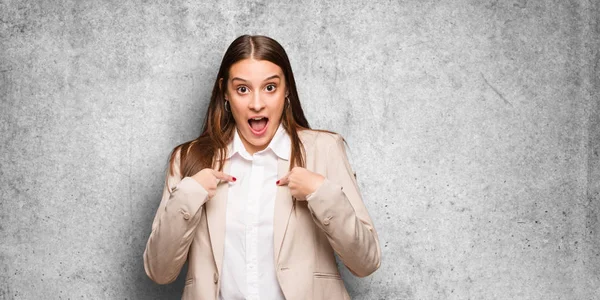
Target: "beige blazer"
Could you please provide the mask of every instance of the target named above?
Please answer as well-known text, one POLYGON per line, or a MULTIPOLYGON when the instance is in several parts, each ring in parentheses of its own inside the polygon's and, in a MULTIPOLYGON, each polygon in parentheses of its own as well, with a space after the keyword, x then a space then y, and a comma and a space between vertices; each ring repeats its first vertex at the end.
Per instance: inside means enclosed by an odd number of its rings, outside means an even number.
MULTIPOLYGON (((343 141, 340 135, 303 129, 299 134, 306 150, 306 168, 325 177, 324 183, 305 201, 293 200, 287 186, 278 186, 274 212, 274 257, 277 279, 287 300, 326 299, 351 299, 338 272, 334 255, 334 251, 352 273, 361 277, 369 275, 379 267, 381 251, 376 231, 359 193, 355 176, 348 162, 343 141)), ((143 257, 146 274, 156 283, 165 284, 175 280, 187 259, 188 271, 182 299, 218 299, 224 242, 226 207, 228 183, 218 184, 215 196, 209 200, 203 187, 191 177, 181 178, 178 152, 173 160, 175 174, 167 177, 162 199, 154 219, 143 257)), ((280 178, 288 172, 289 160, 278 159, 278 174, 280 178)), ((229 171, 229 159, 224 164, 224 172, 229 171)))

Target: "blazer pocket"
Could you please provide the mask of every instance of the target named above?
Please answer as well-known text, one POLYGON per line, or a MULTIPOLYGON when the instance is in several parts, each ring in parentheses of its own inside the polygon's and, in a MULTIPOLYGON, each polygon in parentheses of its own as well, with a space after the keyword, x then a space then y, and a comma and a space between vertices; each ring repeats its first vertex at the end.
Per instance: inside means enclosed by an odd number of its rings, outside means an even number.
POLYGON ((313 300, 328 300, 349 299, 349 296, 346 290, 343 282, 340 275, 335 273, 331 273, 313 272, 313 300))
POLYGON ((321 278, 336 279, 341 280, 341 276, 339 274, 335 273, 327 273, 319 272, 315 272, 313 273, 315 278, 321 278))

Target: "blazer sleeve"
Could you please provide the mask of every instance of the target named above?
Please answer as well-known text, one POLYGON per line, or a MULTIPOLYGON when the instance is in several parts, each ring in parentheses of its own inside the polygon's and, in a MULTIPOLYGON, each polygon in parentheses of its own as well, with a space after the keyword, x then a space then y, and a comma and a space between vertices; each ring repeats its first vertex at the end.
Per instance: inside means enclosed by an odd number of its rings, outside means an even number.
POLYGON ((335 141, 327 152, 327 170, 326 178, 321 186, 314 192, 307 197, 308 206, 318 227, 324 231, 332 247, 346 267, 355 275, 361 277, 368 276, 379 268, 381 252, 377 234, 372 221, 362 200, 354 174, 348 161, 342 136, 335 134, 335 141))
POLYGON ((180 165, 180 148, 175 148, 175 153, 170 159, 161 200, 152 224, 152 230, 148 239, 143 256, 145 272, 153 281, 159 284, 167 284, 175 280, 187 258, 188 251, 196 229, 200 221, 202 208, 208 197, 208 193, 197 181, 190 177, 181 178, 180 165))

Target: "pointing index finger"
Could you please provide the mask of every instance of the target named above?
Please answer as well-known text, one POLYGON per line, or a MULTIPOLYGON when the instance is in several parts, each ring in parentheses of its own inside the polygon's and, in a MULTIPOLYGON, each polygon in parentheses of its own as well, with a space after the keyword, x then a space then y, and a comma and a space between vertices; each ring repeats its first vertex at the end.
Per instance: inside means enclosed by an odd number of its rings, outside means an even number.
POLYGON ((281 178, 275 183, 280 186, 285 185, 287 185, 289 182, 289 178, 288 178, 290 173, 289 172, 281 178))
POLYGON ((230 175, 223 172, 215 171, 214 170, 213 175, 218 179, 224 181, 231 182, 235 182, 236 180, 236 178, 230 175))

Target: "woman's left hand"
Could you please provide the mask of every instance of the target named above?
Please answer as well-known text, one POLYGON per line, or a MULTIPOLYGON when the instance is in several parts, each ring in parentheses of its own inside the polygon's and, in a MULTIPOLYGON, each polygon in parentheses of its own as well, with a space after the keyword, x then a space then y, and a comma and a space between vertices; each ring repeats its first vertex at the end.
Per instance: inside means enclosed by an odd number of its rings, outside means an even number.
POLYGON ((306 200, 306 196, 316 191, 319 186, 324 182, 325 178, 321 175, 310 171, 304 168, 300 167, 295 167, 283 177, 277 181, 277 185, 280 186, 286 185, 289 187, 291 195, 297 200, 306 200))

